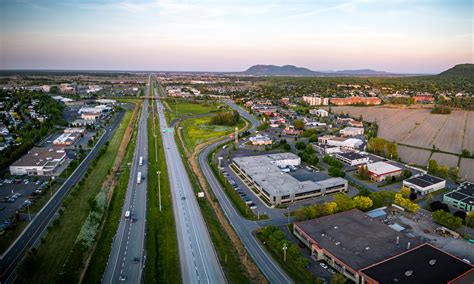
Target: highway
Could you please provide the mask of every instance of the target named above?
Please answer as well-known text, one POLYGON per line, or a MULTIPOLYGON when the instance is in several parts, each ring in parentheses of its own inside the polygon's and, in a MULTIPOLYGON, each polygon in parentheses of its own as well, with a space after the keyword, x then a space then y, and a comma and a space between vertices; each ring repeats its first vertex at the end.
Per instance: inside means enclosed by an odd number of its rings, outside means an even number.
MULTIPOLYGON (((147 129, 148 113, 148 100, 144 100, 140 118, 138 125, 138 131, 136 144, 131 166, 130 175, 122 211, 122 215, 117 232, 114 238, 106 269, 103 276, 102 283, 115 283, 119 282, 132 283, 141 283, 145 261, 145 251, 147 196, 148 158, 148 133, 147 129), (130 218, 125 218, 126 210, 130 212, 130 218), (142 165, 140 165, 140 157, 142 157, 142 165), (137 177, 140 173, 141 178, 137 177)), ((148 92, 150 87, 150 78, 147 86, 148 92)))
POLYGON ((63 184, 43 208, 37 213, 35 217, 16 240, 1 257, 0 262, 0 283, 14 283, 16 276, 15 270, 17 265, 27 251, 37 245, 45 232, 48 226, 52 221, 61 205, 63 198, 67 195, 74 185, 76 185, 84 175, 90 165, 91 161, 95 158, 100 148, 105 142, 110 140, 121 121, 123 117, 124 113, 120 112, 115 117, 112 123, 104 129, 104 133, 86 157, 63 184))
MULTIPOLYGON (((231 139, 226 139, 209 146, 202 151, 199 157, 199 164, 209 184, 220 204, 226 216, 250 255, 264 275, 270 283, 292 283, 293 281, 263 248, 253 233, 257 229, 261 226, 255 221, 248 220, 239 215, 232 203, 224 192, 219 182, 214 175, 207 161, 208 155, 215 149, 231 139)), ((225 101, 229 106, 237 111, 245 118, 250 121, 252 125, 249 131, 254 132, 259 123, 254 117, 240 108, 231 101, 225 101)))
POLYGON ((177 235, 182 278, 182 283, 222 283, 226 282, 224 274, 221 268, 208 231, 200 210, 194 191, 179 153, 174 137, 174 133, 170 130, 165 131, 168 127, 164 114, 164 108, 159 99, 159 95, 155 87, 156 100, 162 135, 163 144, 165 151, 165 156, 168 168, 168 175, 170 182, 172 194, 173 206, 177 235))

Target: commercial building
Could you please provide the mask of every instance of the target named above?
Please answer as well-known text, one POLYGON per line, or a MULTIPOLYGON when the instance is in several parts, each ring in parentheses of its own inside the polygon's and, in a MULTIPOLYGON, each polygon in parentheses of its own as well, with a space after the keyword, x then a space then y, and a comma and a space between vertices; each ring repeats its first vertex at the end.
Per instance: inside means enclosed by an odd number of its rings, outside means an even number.
POLYGON ((352 127, 345 127, 339 131, 340 134, 344 136, 354 136, 363 135, 364 133, 364 128, 352 127))
POLYGON ((333 154, 341 152, 341 150, 339 146, 333 146, 325 144, 317 143, 312 143, 312 146, 314 150, 322 154, 333 154))
POLYGON ((329 113, 329 112, 323 109, 310 109, 309 112, 310 114, 315 115, 319 117, 328 117, 329 113))
POLYGON ((81 119, 86 120, 94 121, 100 118, 101 114, 99 113, 82 113, 81 115, 81 119))
POLYGON ((425 195, 432 192, 445 188, 446 184, 446 181, 442 179, 429 175, 423 174, 419 174, 421 175, 416 175, 410 178, 403 181, 403 186, 409 188, 415 192, 421 195, 425 195))
POLYGON ((41 176, 49 176, 54 175, 59 165, 62 164, 66 157, 66 152, 63 150, 57 150, 45 148, 34 147, 26 154, 12 164, 9 168, 11 175, 18 175, 41 176))
POLYGON ((402 172, 402 169, 391 164, 384 162, 380 161, 380 162, 371 163, 367 165, 368 172, 371 179, 372 180, 376 182, 381 182, 393 177, 397 177, 401 176, 402 172))
POLYGON ((341 149, 352 150, 359 149, 360 146, 363 145, 363 141, 359 139, 355 138, 335 137, 337 136, 329 135, 323 135, 325 136, 318 137, 318 143, 327 145, 340 147, 341 149))
POLYGON ((432 284, 451 283, 473 283, 471 277, 471 282, 460 282, 461 279, 469 280, 464 276, 473 270, 473 266, 435 247, 428 243, 425 243, 410 250, 400 254, 394 257, 368 267, 360 271, 362 281, 359 283, 372 283, 376 284, 389 283, 428 283, 432 284))
POLYGON ((339 272, 356 283, 365 283, 359 271, 376 263, 383 261, 407 251, 411 248, 422 244, 416 239, 407 237, 406 235, 391 228, 386 225, 379 220, 371 218, 361 211, 357 209, 347 211, 310 220, 295 223, 293 227, 293 234, 311 250, 311 254, 318 260, 323 260, 339 272))
POLYGON ((319 96, 303 96, 303 101, 311 106, 320 105, 328 105, 329 103, 329 99, 327 98, 323 98, 319 96))
POLYGON ((453 207, 464 211, 469 212, 474 211, 474 183, 469 182, 465 182, 459 185, 457 189, 452 191, 453 192, 448 193, 443 196, 443 201, 453 207))
POLYGON ((53 141, 53 145, 58 146, 70 146, 74 144, 80 138, 80 134, 76 133, 63 133, 53 141))
POLYGON ((347 152, 343 153, 336 153, 335 158, 343 162, 348 165, 353 166, 355 166, 363 164, 367 164, 369 161, 369 157, 361 155, 361 154, 353 152, 347 152))
POLYGON ((355 127, 363 128, 363 122, 358 121, 354 120, 352 120, 348 122, 348 126, 355 127))
POLYGON ((76 119, 78 120, 74 120, 71 124, 73 126, 83 126, 94 125, 95 121, 96 120, 90 120, 80 119, 76 119))
POLYGON ((62 132, 67 133, 72 133, 85 134, 86 130, 85 128, 67 128, 62 132))
POLYGON ((252 144, 255 145, 259 146, 264 145, 271 145, 272 143, 272 139, 267 136, 259 135, 254 136, 256 137, 250 137, 249 139, 252 144))
POLYGON ((345 98, 332 98, 330 99, 330 103, 336 105, 356 105, 354 104, 361 105, 377 105, 381 104, 381 99, 376 97, 349 97, 345 98))
POLYGON ((100 104, 105 104, 105 105, 109 104, 114 105, 118 102, 116 100, 108 99, 97 99, 96 102, 100 104))
POLYGON ((275 154, 241 157, 235 157, 231 166, 232 169, 261 197, 269 203, 273 205, 285 204, 337 192, 345 192, 348 188, 348 183, 345 179, 339 178, 332 178, 316 182, 308 180, 304 181, 300 181, 291 175, 287 173, 282 172, 282 169, 291 166, 299 166, 301 162, 300 156, 290 153, 283 153, 279 154, 275 154))
POLYGON ((285 128, 282 132, 283 135, 301 135, 303 132, 303 130, 299 130, 294 127, 295 126, 289 125, 285 127, 285 128))

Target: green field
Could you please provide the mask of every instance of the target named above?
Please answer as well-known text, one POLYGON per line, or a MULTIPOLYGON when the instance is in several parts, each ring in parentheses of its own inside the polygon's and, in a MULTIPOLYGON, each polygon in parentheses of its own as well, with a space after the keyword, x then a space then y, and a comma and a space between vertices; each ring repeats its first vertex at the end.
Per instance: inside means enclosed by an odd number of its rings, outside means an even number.
MULTIPOLYGON (((160 131, 158 118, 156 121, 156 133, 158 137, 157 150, 158 162, 155 162, 155 142, 153 134, 153 127, 151 115, 148 120, 149 165, 148 186, 147 225, 146 245, 147 263, 145 270, 145 283, 181 283, 181 274, 175 224, 172 205, 171 189, 169 184, 167 166, 160 131), (161 171, 160 178, 162 207, 162 211, 159 210, 158 195, 158 182, 157 171, 161 171)), ((154 102, 151 103, 154 107, 154 102)))
MULTIPOLYGON (((234 131, 235 127, 212 125, 209 124, 211 117, 205 117, 203 118, 191 118, 185 120, 179 125, 183 127, 183 138, 187 148, 191 153, 195 149, 196 145, 221 137, 226 136, 234 131)), ((240 129, 244 128, 245 122, 241 119, 240 123, 236 126, 240 129)))
POLYGON ((187 115, 196 115, 209 113, 217 110, 223 104, 213 102, 205 103, 194 103, 189 101, 185 101, 172 99, 167 99, 166 102, 173 112, 171 114, 168 110, 165 114, 168 123, 170 123, 173 119, 181 117, 187 115))
MULTIPOLYGON (((92 256, 82 282, 85 283, 99 283, 105 269, 111 249, 112 240, 117 231, 121 216, 121 212, 129 180, 131 166, 127 164, 132 162, 134 150, 135 150, 136 140, 138 129, 136 126, 137 119, 131 140, 127 147, 127 151, 119 171, 120 175, 113 193, 112 198, 108 207, 103 227, 94 252, 92 256)), ((138 113, 136 117, 140 117, 138 113)))
POLYGON ((55 283, 72 248, 84 222, 88 216, 91 209, 89 200, 93 200, 101 188, 101 184, 114 164, 115 158, 123 136, 131 117, 131 112, 127 111, 120 125, 109 144, 104 154, 97 160, 97 164, 93 166, 93 170, 88 171, 88 175, 80 189, 74 189, 63 202, 64 209, 47 234, 38 249, 32 261, 33 265, 29 265, 29 270, 22 276, 26 278, 24 282, 31 283, 55 283))

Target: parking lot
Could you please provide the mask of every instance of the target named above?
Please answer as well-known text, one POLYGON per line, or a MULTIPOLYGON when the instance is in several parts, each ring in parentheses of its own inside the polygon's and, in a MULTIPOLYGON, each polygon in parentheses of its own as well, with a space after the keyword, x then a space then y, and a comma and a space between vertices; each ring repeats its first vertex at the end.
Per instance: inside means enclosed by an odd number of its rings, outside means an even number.
POLYGON ((47 185, 47 181, 39 179, 35 181, 29 178, 19 178, 15 179, 11 178, 9 179, 1 180, 0 193, 0 224, 4 224, 4 222, 14 216, 17 211, 32 203, 36 197, 43 193, 43 191, 47 185))

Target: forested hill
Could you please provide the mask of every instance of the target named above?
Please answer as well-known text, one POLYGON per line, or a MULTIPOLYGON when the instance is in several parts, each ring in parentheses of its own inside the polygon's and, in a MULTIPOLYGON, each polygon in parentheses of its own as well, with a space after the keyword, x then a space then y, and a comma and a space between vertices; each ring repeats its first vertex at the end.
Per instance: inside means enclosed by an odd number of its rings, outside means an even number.
POLYGON ((473 80, 474 80, 474 64, 466 63, 468 64, 460 64, 453 67, 439 74, 440 77, 460 77, 469 78, 473 80))

